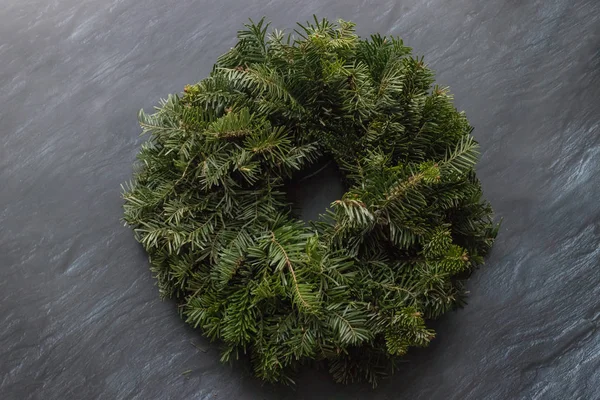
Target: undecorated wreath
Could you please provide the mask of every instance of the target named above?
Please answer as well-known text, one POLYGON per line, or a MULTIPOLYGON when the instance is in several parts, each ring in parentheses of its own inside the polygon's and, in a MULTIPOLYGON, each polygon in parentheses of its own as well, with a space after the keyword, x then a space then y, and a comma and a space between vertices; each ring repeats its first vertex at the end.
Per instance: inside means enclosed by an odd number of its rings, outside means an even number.
POLYGON ((434 85, 433 73, 397 38, 374 35, 365 40, 356 36, 353 22, 316 20, 300 26, 293 36, 276 30, 268 35, 265 21, 247 24, 234 48, 219 58, 210 75, 196 85, 187 86, 181 95, 170 95, 151 116, 140 110, 139 119, 143 130, 152 134, 141 150, 134 180, 125 187, 125 219, 147 251, 162 296, 176 298, 186 321, 223 346, 222 361, 249 354, 256 376, 270 382, 290 382, 299 365, 322 360, 337 382, 365 380, 375 384, 411 346, 427 346, 435 334, 425 323, 462 304, 464 292, 461 282, 489 251, 497 231, 474 170, 478 148, 465 115, 456 110, 447 89, 434 85), (286 185, 309 167, 328 159, 339 167, 347 190, 316 223, 307 224, 295 215, 285 192, 286 185))

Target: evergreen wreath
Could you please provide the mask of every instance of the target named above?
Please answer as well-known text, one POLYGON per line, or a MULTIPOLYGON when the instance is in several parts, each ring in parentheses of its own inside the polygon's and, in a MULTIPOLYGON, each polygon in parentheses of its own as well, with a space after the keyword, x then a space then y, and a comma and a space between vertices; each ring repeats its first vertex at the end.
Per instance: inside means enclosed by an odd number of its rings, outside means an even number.
POLYGON ((292 382, 293 371, 312 361, 324 361, 336 382, 368 381, 375 385, 411 347, 427 346, 436 334, 425 323, 463 304, 465 292, 461 282, 482 261, 498 232, 475 172, 478 150, 465 114, 457 111, 446 88, 434 86, 433 72, 399 38, 374 35, 365 40, 357 36, 352 22, 314 19, 289 35, 277 30, 269 34, 264 19, 239 32, 236 46, 219 58, 208 78, 186 88, 182 95, 170 95, 151 116, 140 110, 139 121, 144 131, 152 134, 139 153, 134 180, 124 188, 125 220, 146 250, 162 296, 176 299, 187 322, 223 345, 223 362, 249 353, 255 375, 268 382, 292 382), (324 160, 332 160, 342 172, 346 193, 316 222, 309 225, 295 216, 285 192, 286 184, 324 160))

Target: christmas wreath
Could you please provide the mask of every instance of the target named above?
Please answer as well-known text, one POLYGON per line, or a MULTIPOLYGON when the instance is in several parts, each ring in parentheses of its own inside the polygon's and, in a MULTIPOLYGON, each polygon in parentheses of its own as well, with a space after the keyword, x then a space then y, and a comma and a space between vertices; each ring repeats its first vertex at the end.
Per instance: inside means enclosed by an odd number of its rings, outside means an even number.
POLYGON ((368 39, 358 38, 352 22, 316 20, 288 35, 276 30, 268 35, 265 20, 247 25, 238 35, 238 43, 219 59, 207 79, 186 87, 181 95, 170 95, 151 116, 140 110, 140 126, 151 135, 139 153, 134 180, 124 188, 125 220, 148 253, 162 296, 175 298, 187 323, 223 345, 222 361, 249 354, 255 375, 269 382, 292 382, 293 373, 301 365, 321 360, 338 382, 365 380, 375 384, 410 347, 427 346, 436 334, 425 323, 462 304, 465 295, 461 282, 489 251, 497 231, 474 170, 478 152, 466 115, 456 110, 446 88, 435 86, 432 71, 398 38, 373 35, 368 39), (290 206, 285 185, 322 160, 331 160, 341 172, 346 191, 317 222, 309 224, 299 219, 290 206))

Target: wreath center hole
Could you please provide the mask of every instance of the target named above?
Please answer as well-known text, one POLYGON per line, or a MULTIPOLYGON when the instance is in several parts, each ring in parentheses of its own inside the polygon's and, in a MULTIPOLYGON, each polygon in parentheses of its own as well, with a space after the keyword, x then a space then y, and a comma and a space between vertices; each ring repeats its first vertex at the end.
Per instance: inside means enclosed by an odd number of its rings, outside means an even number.
POLYGON ((300 219, 306 222, 315 221, 330 208, 332 202, 336 200, 341 199, 346 190, 343 181, 343 176, 333 161, 327 160, 315 164, 308 168, 299 176, 294 178, 287 186, 287 195, 288 199, 292 204, 292 210, 300 219))

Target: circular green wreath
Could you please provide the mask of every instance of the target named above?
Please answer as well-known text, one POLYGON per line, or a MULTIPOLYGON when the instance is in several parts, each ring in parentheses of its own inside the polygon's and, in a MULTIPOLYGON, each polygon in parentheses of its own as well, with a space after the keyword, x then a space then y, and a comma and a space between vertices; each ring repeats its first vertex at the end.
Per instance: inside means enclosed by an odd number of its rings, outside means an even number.
POLYGON ((356 36, 353 23, 340 21, 336 24, 316 19, 289 35, 277 30, 268 35, 265 20, 247 25, 238 35, 239 43, 219 59, 210 75, 196 85, 187 86, 182 95, 170 95, 151 116, 139 111, 140 126, 152 136, 141 148, 134 181, 125 187, 125 219, 150 255, 150 263, 163 296, 176 298, 187 322, 223 345, 222 361, 249 354, 256 376, 270 382, 292 382, 292 374, 301 364, 323 360, 337 382, 365 380, 375 384, 411 346, 426 346, 435 336, 425 323, 463 303, 462 281, 490 249, 497 230, 474 170, 478 150, 465 115, 455 109, 447 89, 433 85, 434 77, 421 58, 415 58, 399 38, 372 35, 367 41, 356 36), (341 171, 346 191, 316 223, 306 224, 294 215, 284 188, 310 166, 331 159, 341 171))

